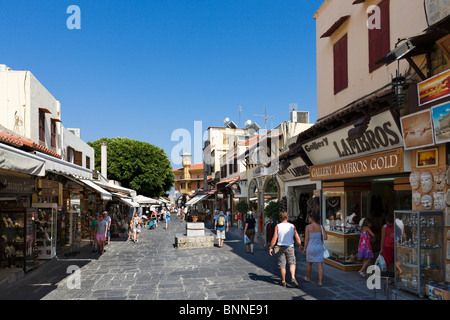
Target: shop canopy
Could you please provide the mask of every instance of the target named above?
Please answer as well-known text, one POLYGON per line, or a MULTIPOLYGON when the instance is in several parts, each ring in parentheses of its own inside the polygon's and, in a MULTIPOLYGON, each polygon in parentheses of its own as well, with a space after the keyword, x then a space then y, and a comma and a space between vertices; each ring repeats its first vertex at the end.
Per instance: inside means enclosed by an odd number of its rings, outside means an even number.
POLYGON ((89 169, 84 168, 78 165, 65 161, 43 153, 35 151, 35 155, 39 158, 45 161, 45 171, 47 172, 60 173, 68 175, 74 177, 78 179, 84 179, 88 180, 92 179, 93 175, 93 171, 89 169))
POLYGON ((208 196, 209 198, 210 194, 205 194, 201 195, 198 195, 193 198, 186 203, 186 206, 192 206, 196 204, 200 201, 205 200, 208 196))
POLYGON ((134 202, 132 198, 126 196, 119 193, 113 193, 113 195, 114 197, 128 206, 133 208, 138 207, 140 207, 139 203, 135 202, 134 202))
POLYGON ((93 189, 101 195, 101 199, 104 200, 112 200, 112 194, 102 188, 90 180, 80 179, 80 181, 93 189))
POLYGON ((141 196, 143 195, 139 195, 135 197, 134 196, 133 201, 138 203, 140 205, 160 205, 161 203, 160 201, 149 197, 141 196))
POLYGON ((18 172, 36 176, 45 176, 45 161, 37 156, 26 152, 13 147, 8 146, 0 143, 0 168, 5 170, 18 172))

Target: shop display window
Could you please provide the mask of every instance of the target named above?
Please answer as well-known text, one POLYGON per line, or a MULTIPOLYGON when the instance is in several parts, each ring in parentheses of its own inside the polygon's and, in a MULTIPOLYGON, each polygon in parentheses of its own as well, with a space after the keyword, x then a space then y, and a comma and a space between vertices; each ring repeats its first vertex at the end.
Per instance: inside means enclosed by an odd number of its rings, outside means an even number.
POLYGON ((369 202, 369 191, 324 191, 323 213, 324 211, 323 220, 323 225, 326 231, 332 232, 345 235, 359 235, 360 231, 359 221, 364 218, 366 213, 369 212, 368 206, 369 202))
POLYGON ((359 239, 359 235, 350 236, 343 238, 343 236, 339 234, 331 233, 327 234, 328 239, 326 242, 326 247, 330 253, 329 260, 336 262, 343 265, 348 265, 361 264, 361 261, 357 258, 359 239))
POLYGON ((442 212, 400 211, 395 211, 395 253, 396 269, 395 278, 397 287, 413 292, 422 296, 424 293, 426 282, 433 281, 439 282, 444 280, 444 271, 443 248, 444 248, 443 229, 444 224, 442 212))
POLYGON ((34 210, 29 208, 2 208, 0 211, 0 268, 11 268, 15 267, 24 269, 24 271, 28 271, 34 268, 36 264, 35 250, 34 223, 33 225, 34 210))

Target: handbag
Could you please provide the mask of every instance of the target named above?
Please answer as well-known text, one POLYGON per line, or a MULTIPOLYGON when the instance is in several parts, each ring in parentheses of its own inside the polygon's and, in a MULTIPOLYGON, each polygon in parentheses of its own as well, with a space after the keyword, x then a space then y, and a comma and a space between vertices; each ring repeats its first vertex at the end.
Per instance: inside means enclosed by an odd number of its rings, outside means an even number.
POLYGON ((278 254, 278 253, 280 249, 281 248, 277 245, 275 245, 273 249, 274 249, 274 253, 277 254, 278 254))
POLYGON ((246 234, 245 236, 244 234, 244 242, 246 245, 251 243, 251 241, 246 234))
POLYGON ((330 254, 324 243, 323 231, 323 227, 321 225, 322 236, 322 240, 324 252, 323 254, 325 259, 328 259, 330 255, 330 254))

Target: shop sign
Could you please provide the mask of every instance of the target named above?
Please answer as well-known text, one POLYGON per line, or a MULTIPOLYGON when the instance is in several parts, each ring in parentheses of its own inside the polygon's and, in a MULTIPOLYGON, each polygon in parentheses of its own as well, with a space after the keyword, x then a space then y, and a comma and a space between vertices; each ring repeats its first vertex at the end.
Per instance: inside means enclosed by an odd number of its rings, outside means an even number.
POLYGON ((0 179, 0 194, 31 194, 35 193, 35 182, 33 178, 28 178, 12 177, 2 176, 0 179))
POLYGON ((291 160, 290 161, 290 165, 286 169, 282 169, 281 166, 277 174, 281 180, 285 182, 309 176, 310 172, 309 166, 299 157, 298 157, 291 160))
POLYGON ((351 159, 323 165, 313 166, 310 169, 310 180, 313 181, 327 180, 358 177, 365 176, 373 176, 398 173, 403 172, 403 151, 402 147, 397 149, 388 151, 351 159))
POLYGON ((39 188, 41 188, 40 194, 41 196, 50 197, 58 196, 59 194, 59 182, 50 180, 39 180, 39 188))
POLYGON ((314 165, 317 165, 346 159, 401 147, 403 146, 403 142, 402 135, 392 114, 389 110, 371 117, 370 121, 367 128, 359 139, 350 139, 348 135, 349 130, 354 128, 354 124, 344 127, 325 135, 319 137, 302 144, 302 147, 314 165))

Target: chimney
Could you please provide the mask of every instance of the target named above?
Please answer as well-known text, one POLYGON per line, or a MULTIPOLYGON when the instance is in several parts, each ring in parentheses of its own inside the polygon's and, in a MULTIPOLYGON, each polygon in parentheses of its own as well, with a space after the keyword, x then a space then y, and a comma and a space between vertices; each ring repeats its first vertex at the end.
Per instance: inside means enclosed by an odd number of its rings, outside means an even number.
POLYGON ((101 173, 107 180, 107 142, 102 142, 101 149, 101 173))

